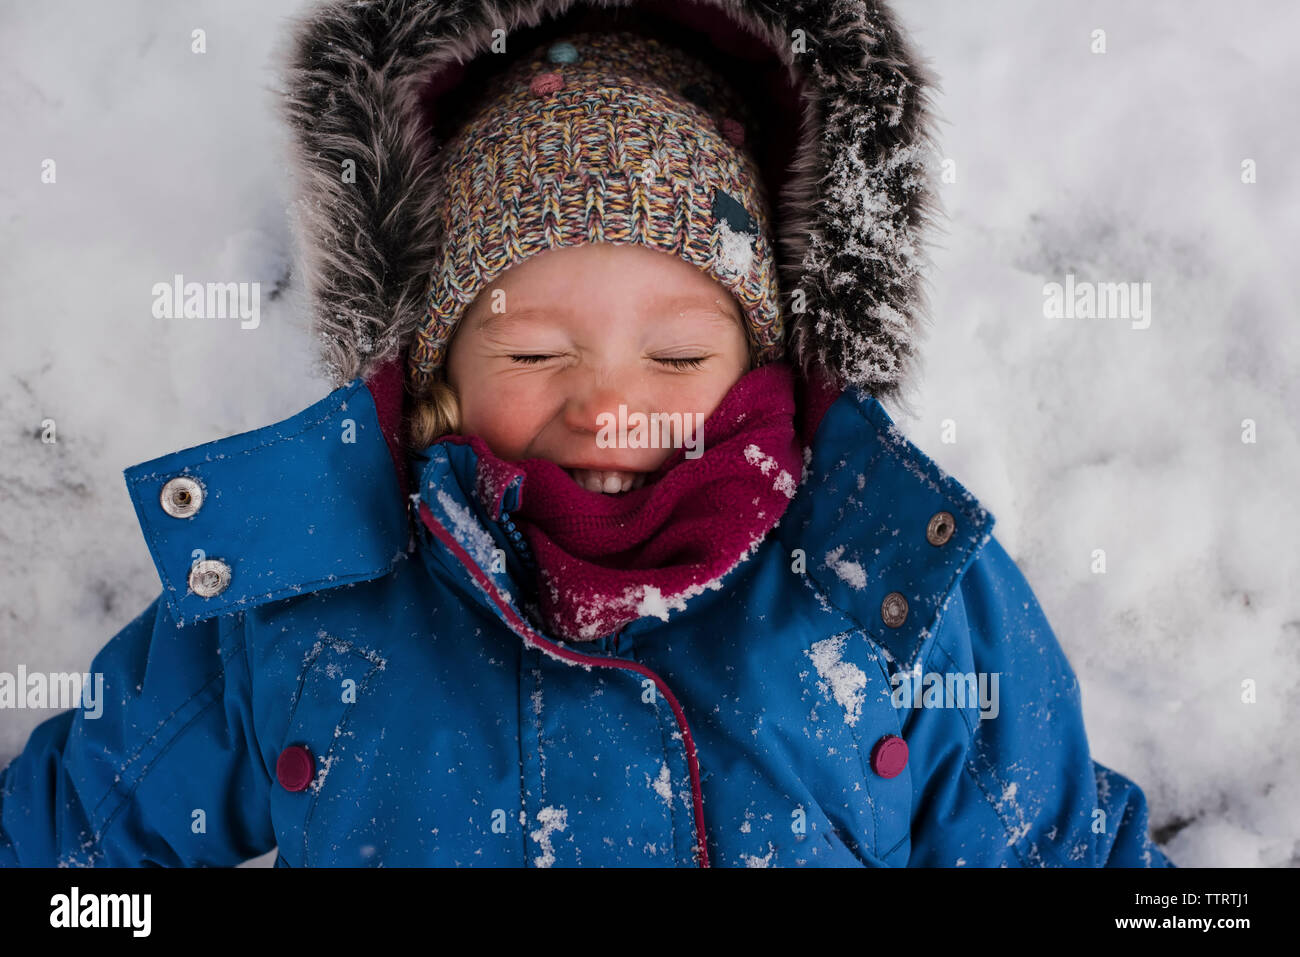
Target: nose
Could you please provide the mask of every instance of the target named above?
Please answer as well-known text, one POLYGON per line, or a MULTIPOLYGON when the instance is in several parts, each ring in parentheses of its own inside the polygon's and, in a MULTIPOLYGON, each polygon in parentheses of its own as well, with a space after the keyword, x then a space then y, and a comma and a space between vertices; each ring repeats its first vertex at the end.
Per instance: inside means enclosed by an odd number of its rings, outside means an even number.
POLYGON ((627 405, 629 412, 634 410, 628 401, 627 391, 608 381, 594 381, 589 377, 585 382, 573 384, 571 392, 566 402, 564 416, 567 427, 574 431, 596 433, 609 421, 601 421, 600 416, 607 413, 617 418, 620 404, 627 405))

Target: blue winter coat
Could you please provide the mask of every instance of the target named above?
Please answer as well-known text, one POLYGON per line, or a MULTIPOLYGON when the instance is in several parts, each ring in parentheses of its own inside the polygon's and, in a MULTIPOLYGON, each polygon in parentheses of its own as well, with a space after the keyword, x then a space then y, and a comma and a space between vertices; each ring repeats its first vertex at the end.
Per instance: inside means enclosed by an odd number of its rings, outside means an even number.
POLYGON ((992 534, 994 517, 893 427, 880 402, 909 380, 922 326, 919 254, 933 201, 927 169, 929 76, 882 0, 654 4, 656 14, 676 18, 670 40, 706 37, 707 61, 744 79, 768 135, 748 135, 773 197, 790 356, 801 369, 822 368, 842 392, 819 423, 800 427, 806 474, 786 513, 753 555, 665 620, 646 616, 588 646, 558 645, 522 617, 510 498, 498 517, 473 499, 473 448, 442 443, 414 456, 403 448, 391 374, 423 310, 438 209, 426 171, 433 140, 403 110, 453 115, 460 65, 496 46, 495 28, 508 23, 511 50, 529 25, 569 12, 570 0, 463 0, 455 4, 328 0, 301 17, 290 55, 284 108, 295 146, 308 302, 337 390, 288 420, 128 467, 127 484, 163 587, 157 600, 110 641, 90 666, 104 677, 101 717, 70 710, 46 720, 0 776, 0 864, 233 865, 278 848, 280 865, 1162 866, 1169 862, 1150 841, 1144 795, 1130 780, 1091 761, 1075 677, 1025 578, 992 534))
POLYGON ((234 865, 278 846, 281 866, 380 865, 905 866, 1167 866, 1149 836, 1144 796, 1130 780, 1090 760, 1076 679, 1026 580, 991 533, 994 517, 895 429, 878 401, 849 389, 829 409, 817 430, 805 482, 757 553, 664 620, 647 616, 589 646, 561 645, 525 624, 507 512, 495 522, 472 495, 475 459, 471 446, 438 443, 414 461, 419 488, 407 507, 371 391, 358 379, 286 421, 129 467, 125 478, 164 587, 158 599, 109 643, 90 668, 105 675, 102 717, 69 710, 43 722, 0 779, 0 862, 28 865, 234 865), (919 667, 921 674, 999 674, 996 710, 972 699, 951 707, 902 707, 890 677, 919 667), (163 487, 179 475, 199 482, 203 503, 189 518, 171 517, 159 503, 163 487), (225 590, 206 598, 186 586, 198 549, 231 569, 225 590))

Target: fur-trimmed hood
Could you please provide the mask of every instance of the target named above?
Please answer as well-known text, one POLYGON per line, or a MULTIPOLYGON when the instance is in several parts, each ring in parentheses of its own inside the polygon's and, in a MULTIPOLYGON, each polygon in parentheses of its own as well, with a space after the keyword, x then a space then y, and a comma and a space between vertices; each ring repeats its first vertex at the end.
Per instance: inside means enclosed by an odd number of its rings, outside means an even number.
POLYGON ((504 37, 507 56, 576 29, 609 24, 653 31, 694 48, 735 81, 768 121, 752 141, 775 207, 772 211, 790 359, 805 378, 814 364, 838 387, 857 386, 878 398, 901 399, 916 386, 919 346, 929 320, 923 287, 925 232, 938 208, 931 175, 930 78, 884 0, 812 0, 774 4, 740 0, 496 0, 448 0, 444 2, 327 0, 295 18, 285 48, 283 111, 292 133, 299 265, 305 275, 314 329, 321 342, 323 368, 338 386, 402 355, 422 317, 436 227, 428 164, 481 78, 504 62, 491 48, 504 37))

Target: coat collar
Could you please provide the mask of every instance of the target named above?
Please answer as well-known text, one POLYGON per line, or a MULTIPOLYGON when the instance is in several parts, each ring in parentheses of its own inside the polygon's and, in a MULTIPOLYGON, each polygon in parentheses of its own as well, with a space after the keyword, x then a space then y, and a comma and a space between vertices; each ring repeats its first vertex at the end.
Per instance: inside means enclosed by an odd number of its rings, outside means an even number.
POLYGON ((809 583, 825 602, 842 611, 857 629, 864 630, 897 666, 909 671, 927 654, 942 613, 974 557, 990 539, 996 519, 963 485, 947 473, 899 430, 876 397, 851 388, 831 406, 820 424, 799 494, 778 530, 789 554, 800 558, 809 583))
POLYGON ((176 623, 184 625, 281 599, 381 576, 406 555, 410 539, 402 490, 371 392, 359 378, 291 417, 277 423, 142 462, 124 470, 128 491, 163 586, 163 596, 176 623), (165 491, 177 479, 196 482, 202 494, 201 505, 186 517, 176 517, 161 502, 165 491), (211 575, 208 586, 199 575, 205 570, 211 575), (229 581, 220 588, 221 570, 229 581))

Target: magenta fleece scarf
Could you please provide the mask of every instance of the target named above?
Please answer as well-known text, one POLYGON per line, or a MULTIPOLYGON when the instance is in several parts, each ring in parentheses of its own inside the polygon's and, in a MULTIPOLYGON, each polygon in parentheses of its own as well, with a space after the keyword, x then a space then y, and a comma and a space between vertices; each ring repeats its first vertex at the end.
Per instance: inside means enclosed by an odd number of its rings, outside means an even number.
POLYGON ((753 369, 738 380, 702 426, 702 455, 688 459, 685 448, 677 448, 642 488, 614 497, 582 489, 558 464, 539 458, 508 462, 499 459, 477 435, 467 438, 478 454, 477 495, 490 516, 498 518, 504 491, 515 478, 524 476, 518 506, 510 516, 525 537, 537 566, 540 610, 553 635, 569 641, 593 641, 647 614, 667 620, 670 609, 683 610, 685 598, 698 594, 749 556, 783 515, 802 478, 802 452, 796 431, 793 370, 784 360, 753 369))

